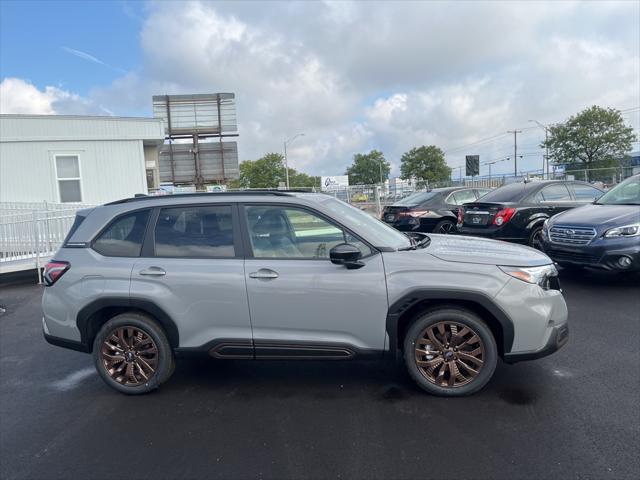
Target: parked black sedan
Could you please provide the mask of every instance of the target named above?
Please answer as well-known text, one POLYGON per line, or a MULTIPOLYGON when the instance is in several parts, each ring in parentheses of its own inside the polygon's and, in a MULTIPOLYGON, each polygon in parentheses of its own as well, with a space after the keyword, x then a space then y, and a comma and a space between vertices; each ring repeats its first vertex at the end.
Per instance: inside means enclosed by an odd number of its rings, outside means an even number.
POLYGON ((602 195, 602 191, 585 182, 573 181, 557 181, 551 180, 508 184, 489 193, 476 202, 467 203, 459 209, 457 225, 458 232, 467 235, 473 235, 526 244, 542 250, 541 234, 544 221, 560 212, 592 202, 602 195))
POLYGON ((474 201, 491 190, 486 188, 453 187, 433 189, 429 191, 415 193, 383 209, 382 220, 401 231, 431 232, 448 234, 455 231, 458 207, 464 203, 474 201))
POLYGON ((545 253, 561 265, 567 267, 594 267, 618 271, 640 271, 640 175, 635 175, 618 185, 591 204, 558 214, 545 222, 542 232, 545 253))

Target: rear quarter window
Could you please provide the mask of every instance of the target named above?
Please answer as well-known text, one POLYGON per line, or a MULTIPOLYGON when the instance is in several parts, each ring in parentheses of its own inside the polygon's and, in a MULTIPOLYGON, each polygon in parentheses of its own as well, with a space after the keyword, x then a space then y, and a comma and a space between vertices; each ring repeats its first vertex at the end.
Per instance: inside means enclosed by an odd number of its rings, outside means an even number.
POLYGON ((76 215, 74 221, 63 242, 63 244, 65 247, 73 235, 77 230, 85 219, 87 217, 80 215, 76 215))
POLYGON ((150 210, 141 210, 134 212, 122 215, 113 220, 94 241, 92 248, 97 252, 105 256, 120 257, 139 257, 147 224, 149 218, 150 210))

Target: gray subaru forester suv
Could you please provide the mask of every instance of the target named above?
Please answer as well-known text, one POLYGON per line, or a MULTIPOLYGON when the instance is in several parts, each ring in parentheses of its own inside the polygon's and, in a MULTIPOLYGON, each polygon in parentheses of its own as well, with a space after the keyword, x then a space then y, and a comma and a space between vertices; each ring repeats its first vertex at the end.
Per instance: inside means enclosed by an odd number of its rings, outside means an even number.
POLYGON ((548 356, 568 340, 567 311, 552 261, 542 253, 530 248, 487 239, 433 234, 406 236, 354 207, 323 194, 272 191, 177 195, 161 197, 137 197, 79 211, 65 242, 44 271, 43 332, 48 343, 92 354, 98 371, 106 383, 123 393, 138 394, 154 390, 173 374, 175 357, 199 352, 218 359, 402 359, 415 382, 427 392, 447 396, 467 395, 481 389, 493 375, 499 356, 508 363, 548 356))

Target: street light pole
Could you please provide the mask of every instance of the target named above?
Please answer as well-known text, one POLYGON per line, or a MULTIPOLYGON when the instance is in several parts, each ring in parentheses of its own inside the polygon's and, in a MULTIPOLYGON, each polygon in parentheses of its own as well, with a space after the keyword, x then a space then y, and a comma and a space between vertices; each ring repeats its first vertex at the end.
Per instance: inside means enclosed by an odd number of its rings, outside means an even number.
POLYGON ((284 141, 284 157, 285 167, 286 185, 287 191, 289 188, 289 171, 288 166, 287 149, 287 145, 290 144, 297 138, 306 135, 303 133, 299 133, 284 141))

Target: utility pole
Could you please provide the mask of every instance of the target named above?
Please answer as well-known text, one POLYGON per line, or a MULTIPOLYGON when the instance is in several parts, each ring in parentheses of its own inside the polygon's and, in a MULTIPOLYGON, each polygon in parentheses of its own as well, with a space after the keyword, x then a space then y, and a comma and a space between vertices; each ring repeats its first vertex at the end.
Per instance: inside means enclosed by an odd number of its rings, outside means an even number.
POLYGON ((514 175, 516 178, 518 174, 517 163, 517 134, 523 132, 520 130, 515 130, 515 129, 511 131, 507 131, 507 133, 513 133, 514 135, 514 175))
POLYGON ((543 179, 545 174, 545 165, 546 167, 546 172, 547 180, 549 177, 549 158, 548 137, 548 133, 549 127, 536 120, 529 120, 529 122, 537 124, 537 126, 544 130, 545 134, 545 152, 543 162, 543 179))

